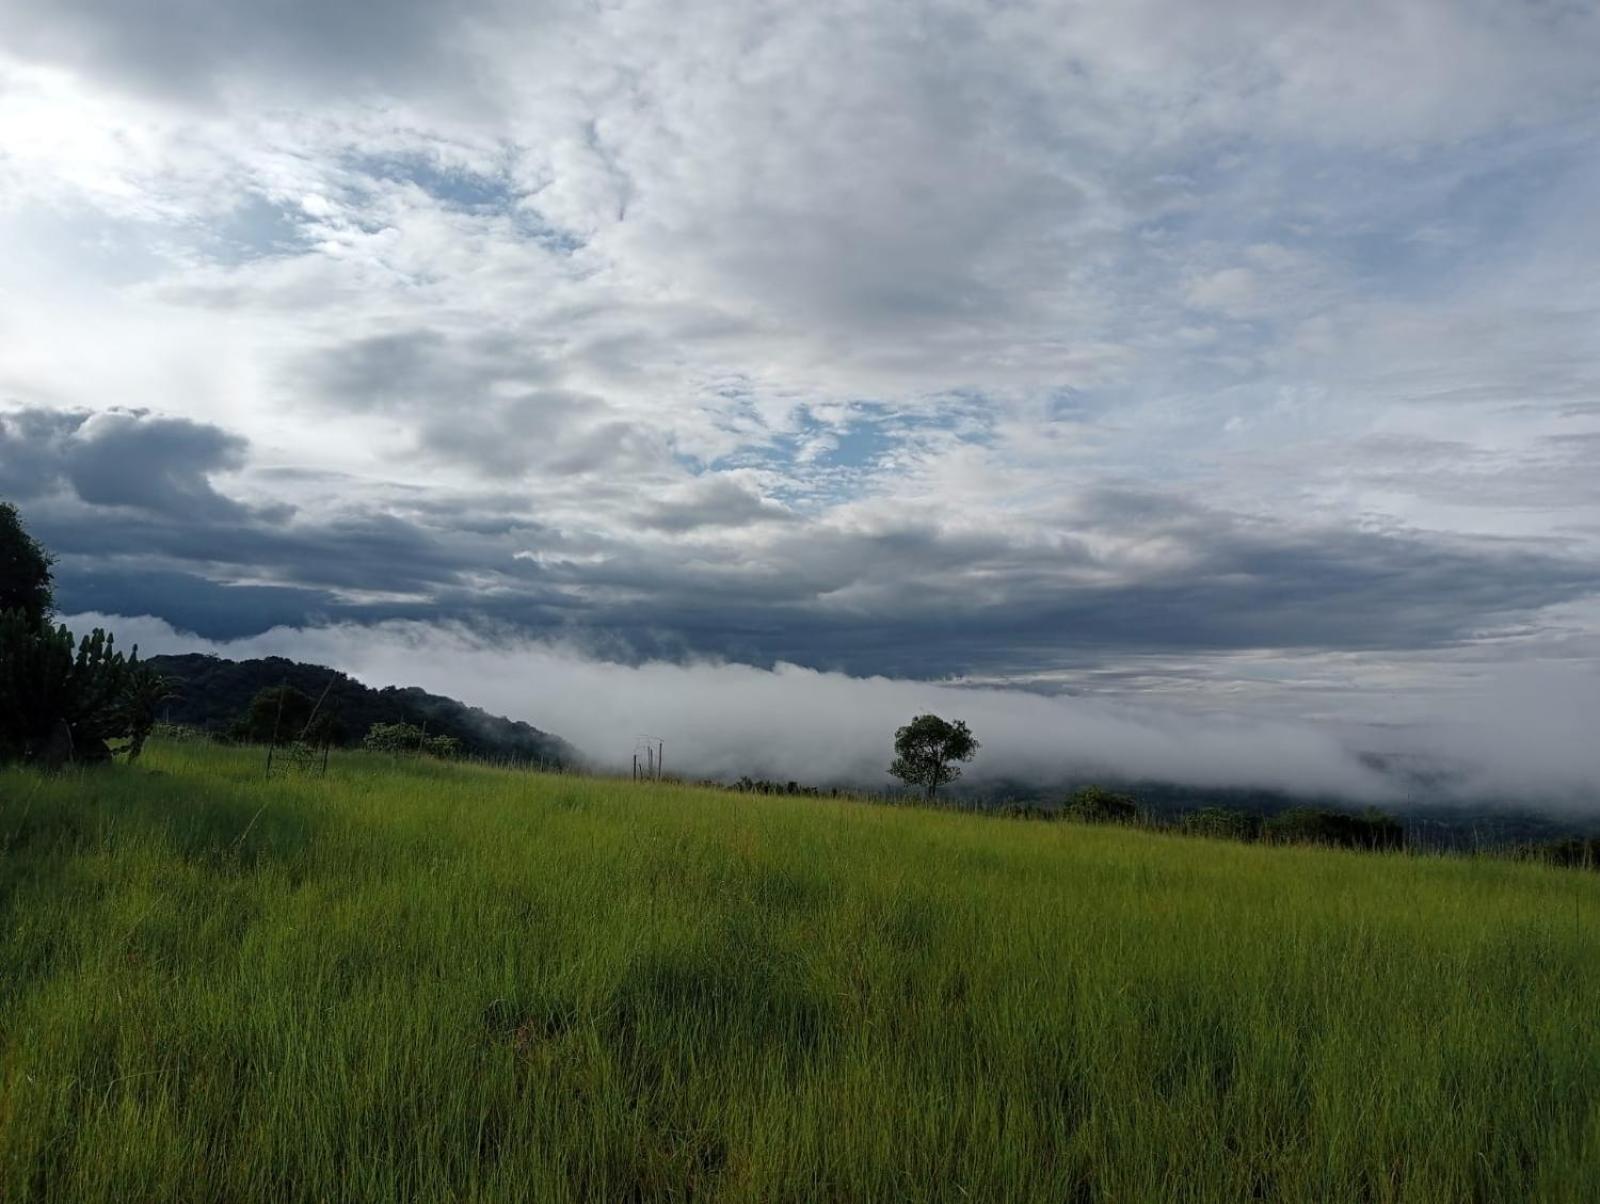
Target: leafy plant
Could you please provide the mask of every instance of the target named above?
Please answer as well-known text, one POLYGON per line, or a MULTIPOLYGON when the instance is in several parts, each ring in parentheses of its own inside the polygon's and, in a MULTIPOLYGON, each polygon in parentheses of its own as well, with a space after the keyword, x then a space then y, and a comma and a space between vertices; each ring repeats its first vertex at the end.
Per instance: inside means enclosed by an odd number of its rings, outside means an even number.
POLYGON ((51 558, 22 526, 15 506, 0 502, 0 761, 35 761, 49 765, 110 760, 110 740, 128 735, 130 760, 137 757, 154 723, 156 708, 167 689, 161 677, 138 664, 136 647, 128 657, 115 649, 113 636, 98 628, 76 641, 65 625, 52 625, 51 558))
POLYGON ((16 610, 35 623, 42 623, 53 608, 52 576, 50 569, 52 558, 22 527, 16 506, 0 502, 0 612, 16 610))
POLYGON ((1138 818, 1138 802, 1130 795, 1114 792, 1097 785, 1090 785, 1077 790, 1067 801, 1063 809, 1063 817, 1083 822, 1110 823, 1130 823, 1138 818))
POLYGON ((407 752, 418 752, 449 760, 460 755, 461 747, 460 741, 449 735, 428 736, 423 729, 408 722, 374 723, 362 743, 367 750, 396 754, 407 752))
POLYGON ((237 719, 229 730, 229 737, 242 742, 286 744, 299 740, 314 746, 337 742, 342 736, 342 725, 332 711, 292 685, 280 684, 262 688, 255 694, 244 714, 237 719))
POLYGON ((1238 809, 1216 806, 1209 806, 1183 816, 1181 822, 1182 830, 1188 834, 1223 839, 1250 841, 1259 838, 1262 825, 1261 817, 1238 809))
POLYGON ((34 761, 55 764, 110 760, 109 741, 129 732, 129 683, 142 680, 136 647, 130 657, 115 650, 114 637, 98 627, 75 643, 68 628, 34 620, 21 609, 0 613, 0 759, 34 761))
POLYGON ((1394 819, 1376 808, 1369 808, 1361 815, 1297 806, 1268 819, 1263 828, 1265 839, 1282 842, 1316 844, 1341 847, 1375 849, 1399 849, 1405 845, 1404 828, 1394 819))
POLYGON ((128 741, 125 750, 126 759, 131 763, 138 759, 156 724, 159 707, 174 696, 174 689, 170 680, 147 665, 131 663, 128 668, 120 699, 121 724, 128 741))

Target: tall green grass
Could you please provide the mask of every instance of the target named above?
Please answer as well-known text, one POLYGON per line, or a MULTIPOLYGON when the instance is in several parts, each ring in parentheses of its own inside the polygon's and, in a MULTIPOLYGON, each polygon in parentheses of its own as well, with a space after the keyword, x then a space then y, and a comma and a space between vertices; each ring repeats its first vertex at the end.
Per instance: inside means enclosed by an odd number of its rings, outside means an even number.
POLYGON ((326 779, 262 779, 256 755, 197 744, 159 744, 143 766, 51 778, 0 773, 0 1200, 506 1200, 1595 1201, 1600 1190, 1600 877, 1498 860, 1428 859, 1251 846, 823 800, 776 798, 337 755, 326 779))

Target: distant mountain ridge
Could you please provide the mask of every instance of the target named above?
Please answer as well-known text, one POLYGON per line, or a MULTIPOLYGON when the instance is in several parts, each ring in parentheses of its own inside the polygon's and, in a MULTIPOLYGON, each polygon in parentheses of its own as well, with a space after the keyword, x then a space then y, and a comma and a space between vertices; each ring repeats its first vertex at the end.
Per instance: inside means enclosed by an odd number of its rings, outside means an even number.
POLYGON ((575 748, 560 737, 537 728, 416 687, 371 688, 330 667, 273 657, 236 661, 201 653, 151 656, 146 663, 173 681, 176 696, 161 707, 166 721, 223 733, 243 714, 258 691, 285 683, 316 700, 328 691, 323 706, 338 719, 340 744, 358 745, 373 723, 407 722, 426 727, 429 734, 451 736, 460 741, 463 752, 469 756, 574 768, 583 760, 575 748))

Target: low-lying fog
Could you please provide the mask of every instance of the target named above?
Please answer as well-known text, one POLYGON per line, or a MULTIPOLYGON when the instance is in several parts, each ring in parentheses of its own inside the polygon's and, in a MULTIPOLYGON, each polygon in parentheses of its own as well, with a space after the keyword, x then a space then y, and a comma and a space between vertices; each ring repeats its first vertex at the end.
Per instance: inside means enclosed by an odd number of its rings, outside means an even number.
POLYGON ((1600 794, 1600 678, 1584 667, 1549 665, 1506 670, 1478 697, 1463 698, 1425 724, 1365 733, 1294 721, 1275 721, 1011 690, 848 676, 781 664, 772 670, 715 662, 620 664, 594 658, 570 646, 515 637, 491 638, 467 627, 413 623, 280 629, 223 644, 180 633, 158 619, 81 615, 66 620, 76 632, 100 624, 116 632, 120 647, 137 642, 144 654, 204 651, 236 659, 275 654, 336 667, 370 685, 416 685, 529 723, 568 739, 597 766, 626 771, 638 735, 662 738, 668 772, 707 777, 752 776, 824 784, 886 785, 893 729, 923 710, 966 720, 983 745, 966 778, 1053 781, 1096 776, 1153 779, 1198 786, 1238 786, 1381 800, 1408 794, 1408 783, 1377 770, 1358 754, 1375 748, 1402 755, 1407 763, 1449 770, 1435 793, 1579 805, 1600 794))

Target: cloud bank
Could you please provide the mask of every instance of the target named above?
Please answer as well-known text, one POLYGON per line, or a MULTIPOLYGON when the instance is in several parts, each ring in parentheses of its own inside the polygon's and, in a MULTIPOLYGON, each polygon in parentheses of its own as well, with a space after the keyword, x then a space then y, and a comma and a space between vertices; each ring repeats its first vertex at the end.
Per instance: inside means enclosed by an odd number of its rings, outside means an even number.
POLYGON ((419 685, 550 730, 574 743, 596 767, 624 773, 640 736, 663 739, 669 769, 686 776, 730 779, 744 774, 813 784, 890 785, 886 771, 893 731, 913 714, 928 710, 969 721, 984 746, 966 776, 972 782, 1056 783, 1094 778, 1147 779, 1204 787, 1245 787, 1393 802, 1408 790, 1406 781, 1381 771, 1356 751, 1385 741, 1386 750, 1452 773, 1433 796, 1596 805, 1600 800, 1600 756, 1580 730, 1600 699, 1600 676, 1523 670, 1517 682, 1499 682, 1496 696, 1397 735, 1343 727, 999 689, 820 672, 785 663, 770 669, 716 662, 622 664, 567 645, 450 625, 392 622, 369 627, 280 628, 230 643, 200 641, 157 619, 82 615, 68 621, 77 627, 106 625, 147 653, 203 650, 234 658, 280 655, 326 663, 373 685, 419 685))

